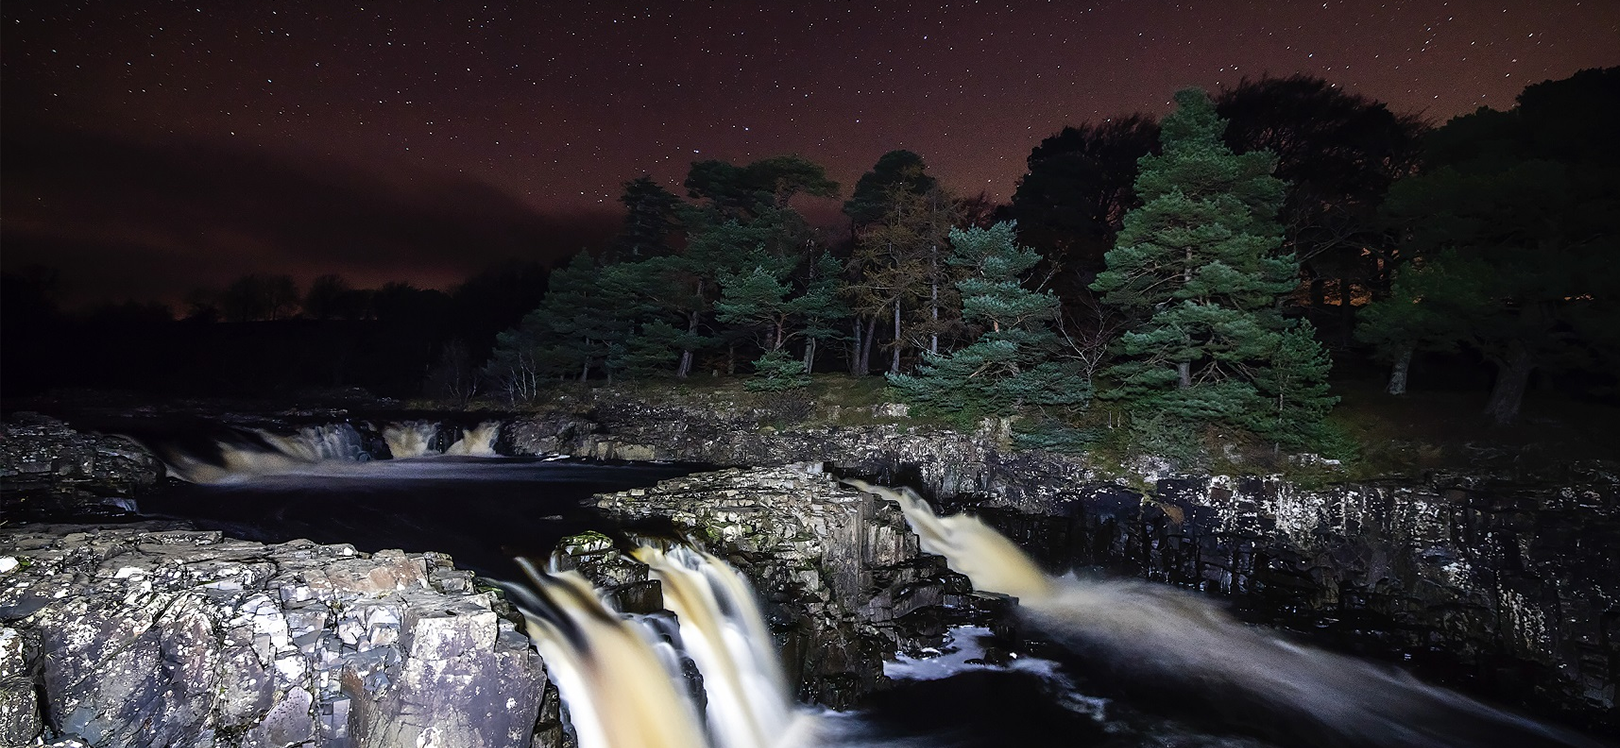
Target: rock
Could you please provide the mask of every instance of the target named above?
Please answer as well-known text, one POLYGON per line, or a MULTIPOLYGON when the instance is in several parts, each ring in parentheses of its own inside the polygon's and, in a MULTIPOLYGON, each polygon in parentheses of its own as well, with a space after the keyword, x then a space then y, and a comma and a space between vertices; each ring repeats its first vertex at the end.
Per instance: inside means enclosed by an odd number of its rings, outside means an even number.
POLYGON ((35 656, 34 647, 20 631, 0 626, 0 745, 23 745, 31 742, 41 731, 42 727, 32 675, 35 656))
POLYGON ((16 502, 24 501, 46 504, 45 509, 59 511, 63 508, 110 502, 118 505, 120 497, 135 496, 156 486, 166 474, 163 463, 138 443, 124 437, 81 433, 54 419, 29 412, 18 412, 0 427, 0 490, 7 496, 0 500, 0 507, 9 513, 17 510, 16 502))
MULTIPOLYGON (((980 609, 966 603, 967 581, 946 569, 941 557, 920 555, 917 542, 895 506, 839 484, 816 464, 751 470, 731 469, 664 480, 655 487, 597 496, 598 509, 625 520, 661 517, 748 576, 763 602, 763 611, 781 649, 789 678, 798 680, 799 698, 843 709, 883 683, 882 660, 898 651, 900 639, 917 639, 903 618, 916 610, 948 604, 969 615, 980 609)), ((576 541, 581 567, 589 566, 593 545, 576 541)))
POLYGON ((15 560, 0 572, 0 615, 11 628, 0 629, 0 728, 4 744, 18 744, 41 732, 37 713, 21 696, 42 693, 51 724, 43 726, 43 738, 93 746, 154 745, 274 746, 556 746, 535 738, 557 720, 542 724, 541 701, 548 685, 539 657, 503 612, 505 601, 461 587, 465 580, 441 554, 358 553, 348 546, 324 546, 302 541, 267 546, 155 522, 116 526, 26 526, 0 529, 0 557, 15 560), (37 680, 9 647, 37 636, 40 666, 37 680))
MULTIPOLYGON (((651 402, 623 389, 599 388, 592 391, 587 402, 514 420, 503 432, 513 454, 565 454, 603 459, 688 461, 723 466, 784 467, 811 459, 834 466, 841 474, 862 476, 886 485, 906 484, 939 498, 996 496, 1001 502, 1033 512, 1054 504, 1067 486, 1098 482, 1097 472, 1082 459, 1039 452, 1016 452, 1005 447, 1007 423, 993 419, 973 434, 892 423, 880 423, 855 426, 800 424, 788 429, 771 426, 784 418, 776 408, 746 409, 727 404, 678 404, 651 402)), ((876 418, 899 419, 906 411, 903 405, 883 404, 871 411, 876 418)))
POLYGON ((1482 480, 1458 481, 1443 476, 1430 484, 1366 483, 1306 489, 1276 478, 1214 476, 1160 480, 1153 501, 1112 486, 1079 486, 1069 500, 1036 514, 983 502, 974 511, 1055 571, 1089 566, 1236 598, 1242 607, 1279 624, 1341 637, 1364 651, 1448 658, 1461 669, 1480 674, 1474 683, 1498 699, 1522 700, 1546 713, 1599 729, 1617 727, 1615 692, 1620 676, 1615 620, 1620 620, 1620 560, 1610 550, 1620 546, 1620 486, 1600 483, 1537 489, 1482 480))

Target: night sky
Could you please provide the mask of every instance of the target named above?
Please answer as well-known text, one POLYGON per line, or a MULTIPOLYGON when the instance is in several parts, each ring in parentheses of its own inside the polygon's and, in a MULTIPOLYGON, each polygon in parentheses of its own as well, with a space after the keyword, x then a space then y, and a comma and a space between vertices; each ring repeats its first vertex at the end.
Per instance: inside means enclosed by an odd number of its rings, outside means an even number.
POLYGON ((1525 85, 1620 61, 1620 2, 1605 0, 1402 2, 959 2, 940 5, 842 2, 474 3, 76 3, 9 0, 0 6, 4 148, 0 259, 8 271, 39 262, 63 270, 63 300, 71 304, 128 297, 170 299, 251 271, 290 272, 302 282, 335 271, 361 287, 398 279, 441 288, 502 257, 553 257, 613 231, 621 183, 647 172, 675 191, 691 160, 715 158, 739 162, 796 152, 823 164, 847 189, 885 150, 911 148, 955 192, 1009 198, 1032 146, 1065 125, 1136 111, 1163 113, 1177 87, 1232 85, 1243 76, 1312 74, 1438 122, 1483 105, 1506 109, 1525 85))

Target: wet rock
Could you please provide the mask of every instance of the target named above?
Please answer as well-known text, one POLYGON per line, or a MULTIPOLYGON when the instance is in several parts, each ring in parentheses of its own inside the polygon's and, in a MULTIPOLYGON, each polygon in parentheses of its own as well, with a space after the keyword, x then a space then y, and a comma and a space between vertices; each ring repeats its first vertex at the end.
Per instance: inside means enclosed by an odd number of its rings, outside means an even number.
MULTIPOLYGON (((1035 512, 1055 502, 1066 486, 1097 482, 1097 473, 1082 459, 1036 452, 1017 452, 1007 448, 1005 423, 991 422, 973 434, 894 423, 855 425, 800 424, 778 429, 782 414, 770 408, 749 409, 727 404, 694 405, 651 402, 619 389, 599 388, 587 400, 516 420, 507 427, 508 447, 516 454, 565 454, 602 459, 690 461, 725 466, 782 467, 812 459, 833 465, 840 473, 863 476, 888 485, 907 484, 934 498, 995 495, 1007 504, 1035 512)), ((878 418, 903 418, 902 409, 882 406, 873 415, 878 418)))
POLYGON ((0 425, 0 492, 0 510, 7 514, 26 514, 18 504, 39 505, 39 512, 81 511, 84 506, 127 504, 128 499, 157 485, 166 473, 162 462, 138 443, 124 437, 81 433, 56 420, 35 413, 19 412, 0 425))
POLYGON ((386 551, 368 556, 346 546, 324 546, 302 541, 267 546, 154 522, 112 527, 24 526, 0 530, 0 585, 0 645, 37 636, 39 673, 14 674, 9 654, 0 670, 0 728, 27 733, 26 708, 12 709, 12 684, 43 695, 50 723, 32 729, 49 740, 78 741, 85 745, 348 746, 511 746, 556 745, 534 741, 547 682, 539 656, 501 611, 504 601, 460 587, 464 580, 442 555, 386 551))
POLYGON ((41 731, 42 727, 32 675, 34 663, 35 648, 22 633, 12 628, 0 627, 0 745, 22 745, 31 742, 41 731))
MULTIPOLYGON (((842 474, 915 487, 946 512, 972 510, 1013 538, 1051 572, 1095 568, 1232 596, 1259 619, 1336 636, 1357 650, 1451 658, 1497 698, 1523 701, 1613 726, 1620 666, 1614 643, 1620 640, 1620 557, 1604 550, 1620 547, 1614 462, 1552 465, 1523 476, 1517 460, 1483 458, 1476 471, 1407 480, 1306 489, 1272 477, 1185 476, 1166 460, 1145 456, 1132 464, 1133 482, 1154 487, 1146 496, 1092 467, 1085 458, 1009 449, 999 423, 967 434, 887 422, 845 426, 808 423, 782 428, 780 413, 722 403, 655 403, 623 391, 601 389, 566 415, 542 414, 536 422, 571 424, 567 430, 543 429, 554 441, 513 443, 517 452, 556 451, 607 458, 652 458, 774 468, 818 458, 842 474)), ((731 477, 674 485, 673 494, 694 500, 623 493, 603 508, 628 516, 666 516, 713 545, 731 549, 784 621, 797 619, 780 604, 798 598, 832 630, 844 611, 879 627, 960 599, 904 544, 906 533, 885 524, 880 506, 851 521, 835 501, 815 501, 818 517, 778 488, 731 477), (861 548, 858 560, 836 551, 817 563, 799 561, 825 548, 861 548), (799 531, 821 543, 789 539, 799 531), (779 563, 754 563, 767 556, 785 559, 779 563)))
POLYGON ((982 503, 974 511, 1055 571, 1088 566, 1232 597, 1254 617, 1291 628, 1310 630, 1363 651, 1393 657, 1414 653, 1476 675, 1471 682, 1501 700, 1522 701, 1550 714, 1600 729, 1616 727, 1615 689, 1620 676, 1614 621, 1620 620, 1620 561, 1611 551, 1620 545, 1620 491, 1612 482, 1537 489, 1484 480, 1348 484, 1308 490, 1274 478, 1216 476, 1160 480, 1152 499, 1106 486, 1081 487, 1077 498, 1037 514, 982 503))
POLYGON ((655 488, 599 495, 596 504, 603 512, 625 519, 667 518, 680 531, 744 572, 762 599, 764 614, 781 648, 789 679, 797 679, 801 699, 844 708, 883 682, 881 661, 897 652, 899 639, 914 637, 897 619, 921 608, 961 607, 968 589, 966 580, 948 571, 939 557, 921 555, 896 506, 843 486, 815 464, 779 468, 723 470, 661 481, 655 488))

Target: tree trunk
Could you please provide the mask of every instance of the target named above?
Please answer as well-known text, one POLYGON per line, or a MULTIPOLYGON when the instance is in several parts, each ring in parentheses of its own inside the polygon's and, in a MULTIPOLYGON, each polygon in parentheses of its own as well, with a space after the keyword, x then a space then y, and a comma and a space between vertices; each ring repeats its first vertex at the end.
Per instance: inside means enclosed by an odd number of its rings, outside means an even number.
POLYGON ((864 359, 860 358, 860 345, 863 339, 860 335, 860 317, 858 313, 851 325, 855 330, 854 342, 849 348, 849 376, 858 377, 866 372, 861 365, 867 363, 864 359))
POLYGON ((860 354, 859 375, 863 376, 870 373, 871 354, 874 343, 877 318, 874 316, 868 320, 863 347, 860 354))
MULTIPOLYGON (((694 362, 695 352, 689 347, 683 349, 676 374, 678 378, 687 378, 690 374, 694 362)), ((688 314, 688 337, 695 337, 698 321, 698 313, 694 311, 688 314)))
POLYGON ((1391 395, 1402 395, 1406 394, 1409 368, 1414 354, 1414 348, 1409 346, 1404 349, 1393 365, 1386 392, 1391 395))
POLYGON ((1516 420, 1535 364, 1534 359, 1529 350, 1523 345, 1515 345, 1506 357, 1497 361, 1498 374, 1485 411, 1496 425, 1506 425, 1516 420))
POLYGON ((1340 336, 1341 344, 1348 346, 1352 344, 1355 318, 1355 311, 1353 305, 1353 285, 1350 278, 1339 278, 1340 304, 1339 312, 1340 320, 1340 336))
POLYGON ((1190 373, 1190 362, 1179 362, 1177 365, 1178 379, 1178 387, 1181 389, 1189 389, 1192 383, 1190 373))
POLYGON ((805 347, 804 364, 807 375, 813 371, 814 362, 816 350, 816 338, 810 337, 806 339, 805 347))
POLYGON ((727 360, 727 376, 734 376, 736 372, 736 344, 733 342, 728 345, 727 360))
POLYGON ((930 264, 931 268, 930 278, 931 292, 930 308, 933 328, 930 340, 930 354, 938 355, 939 350, 939 285, 937 261, 938 248, 936 246, 931 248, 930 264))
POLYGON ((900 374, 901 323, 901 307, 899 298, 897 297, 894 303, 894 346, 892 354, 890 370, 890 374, 900 374))

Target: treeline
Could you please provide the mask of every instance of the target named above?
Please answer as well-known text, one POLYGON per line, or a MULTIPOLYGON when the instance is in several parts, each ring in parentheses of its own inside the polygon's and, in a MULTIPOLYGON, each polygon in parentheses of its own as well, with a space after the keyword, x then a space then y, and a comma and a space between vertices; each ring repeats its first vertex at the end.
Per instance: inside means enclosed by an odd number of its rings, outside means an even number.
POLYGON ((338 275, 321 276, 303 290, 287 275, 249 274, 221 288, 192 290, 178 311, 158 302, 129 302, 105 305, 80 314, 63 313, 55 303, 56 273, 37 267, 4 274, 0 300, 4 306, 0 385, 8 398, 64 387, 119 388, 171 394, 249 396, 323 389, 361 388, 383 395, 410 397, 422 395, 425 381, 434 394, 455 390, 489 357, 496 333, 512 325, 543 299, 549 269, 538 261, 510 261, 490 267, 447 292, 393 281, 375 289, 355 288, 338 275))
POLYGON ((1246 433, 1289 447, 1322 447, 1335 441, 1323 418, 1335 402, 1326 385, 1331 362, 1360 376, 1389 374, 1388 390, 1450 377, 1490 390, 1488 413, 1497 423, 1510 423, 1537 377, 1579 396, 1615 397, 1619 271, 1611 259, 1620 230, 1620 69, 1605 69, 1528 87, 1510 111, 1481 110, 1436 127, 1314 77, 1262 78, 1217 93, 1183 92, 1164 121, 1138 114, 1064 128, 1036 146, 1009 205, 952 193, 929 174, 922 156, 902 150, 884 154, 844 197, 820 165, 795 155, 742 164, 695 162, 676 193, 646 176, 624 184, 625 220, 616 240, 546 273, 535 266, 491 286, 475 281, 449 294, 394 285, 366 292, 326 277, 301 293, 284 278, 253 276, 190 300, 186 323, 201 328, 304 326, 332 337, 321 351, 356 364, 314 380, 463 399, 490 395, 514 404, 533 400, 554 382, 744 375, 750 388, 781 391, 805 386, 812 371, 886 376, 897 397, 963 423, 1019 414, 1020 439, 1052 448, 1086 443, 1100 423, 1145 434, 1246 433), (847 222, 827 228, 805 217, 816 204, 840 205, 847 222), (385 360, 397 380, 356 372, 385 360))
POLYGON ((795 206, 838 193, 818 165, 791 155, 740 166, 714 161, 695 163, 684 182, 685 200, 644 177, 625 185, 626 227, 608 253, 578 258, 553 275, 547 298, 520 326, 501 335, 485 381, 514 402, 532 398, 547 381, 748 373, 753 389, 803 387, 810 371, 886 372, 896 392, 921 407, 964 418, 1021 413, 1050 432, 1031 438, 1078 439, 1093 397, 1153 428, 1215 426, 1296 447, 1327 444, 1329 347, 1345 359, 1373 356, 1394 367, 1389 391, 1401 392, 1414 352, 1467 350, 1497 365, 1488 413, 1500 424, 1515 418, 1532 370, 1583 367, 1612 384, 1614 273, 1602 255, 1615 249, 1615 144, 1616 69, 1530 87, 1511 112, 1479 111, 1437 128, 1316 78, 1249 80, 1212 98, 1189 90, 1163 123, 1138 114, 1065 129, 1037 146, 1009 207, 949 194, 907 150, 885 153, 842 205, 852 227, 847 234, 812 228, 795 206))

